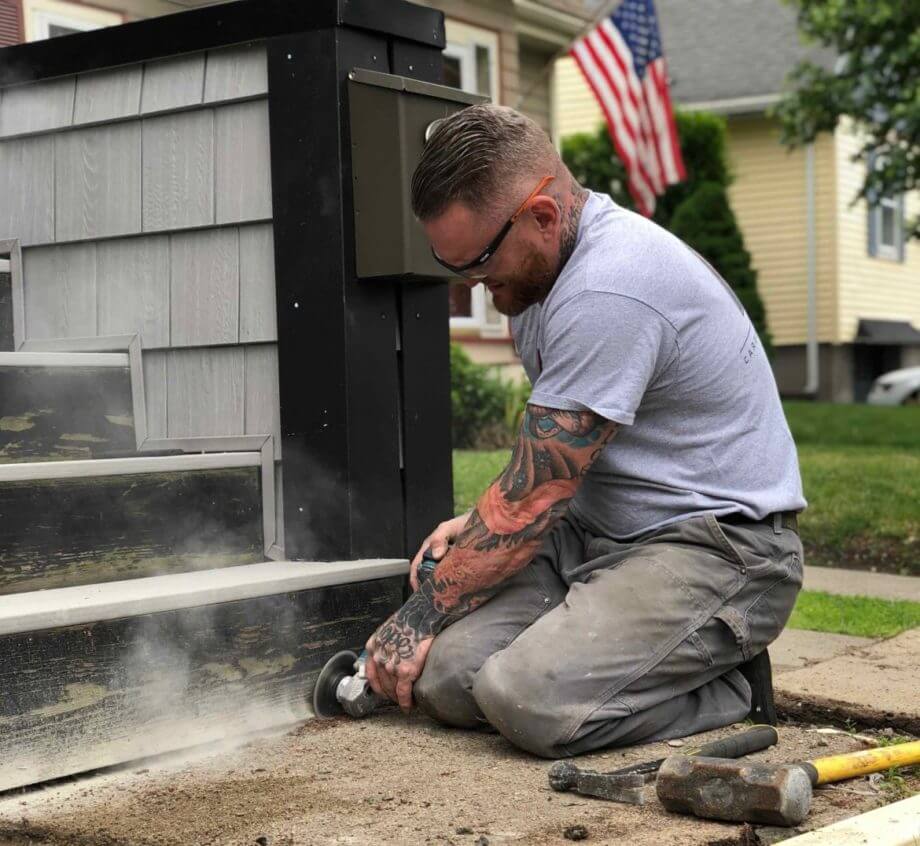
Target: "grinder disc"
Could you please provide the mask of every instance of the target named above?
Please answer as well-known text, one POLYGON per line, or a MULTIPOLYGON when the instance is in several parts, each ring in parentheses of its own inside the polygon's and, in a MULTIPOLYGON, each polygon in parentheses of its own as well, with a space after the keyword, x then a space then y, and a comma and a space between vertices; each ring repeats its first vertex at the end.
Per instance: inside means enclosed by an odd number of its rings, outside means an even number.
POLYGON ((319 718, 332 718, 345 712, 336 697, 336 690, 341 680, 346 676, 354 674, 354 664, 358 656, 352 651, 341 651, 328 660, 318 676, 313 691, 313 712, 319 718))

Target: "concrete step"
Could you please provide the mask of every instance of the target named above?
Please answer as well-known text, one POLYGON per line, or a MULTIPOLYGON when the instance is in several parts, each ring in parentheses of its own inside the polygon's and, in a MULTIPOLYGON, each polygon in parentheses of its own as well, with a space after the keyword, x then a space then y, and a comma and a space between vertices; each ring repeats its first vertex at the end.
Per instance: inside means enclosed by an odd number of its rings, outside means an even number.
POLYGON ((283 561, 50 590, 0 597, 0 730, 0 791, 300 721, 309 716, 313 680, 330 656, 343 649, 359 649, 373 630, 401 604, 408 562, 402 559, 324 563, 283 561))

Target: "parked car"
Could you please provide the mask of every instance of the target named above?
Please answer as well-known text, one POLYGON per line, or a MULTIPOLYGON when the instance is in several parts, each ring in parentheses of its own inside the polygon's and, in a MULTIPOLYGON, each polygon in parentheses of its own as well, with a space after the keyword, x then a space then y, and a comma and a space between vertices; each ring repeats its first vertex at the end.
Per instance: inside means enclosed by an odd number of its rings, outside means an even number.
POLYGON ((878 377, 873 384, 867 398, 868 404, 883 405, 897 405, 920 404, 920 366, 913 366, 888 372, 878 377))

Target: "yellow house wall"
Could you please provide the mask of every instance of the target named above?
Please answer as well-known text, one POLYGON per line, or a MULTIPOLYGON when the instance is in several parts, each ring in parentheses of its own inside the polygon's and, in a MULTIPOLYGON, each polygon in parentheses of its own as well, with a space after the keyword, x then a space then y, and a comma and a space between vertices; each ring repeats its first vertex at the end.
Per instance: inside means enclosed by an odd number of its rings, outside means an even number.
POLYGON ((603 115, 599 106, 576 64, 571 58, 565 57, 558 60, 555 64, 552 83, 552 94, 554 105, 554 118, 553 133, 556 139, 580 132, 594 132, 604 121, 603 115))
MULTIPOLYGON (((768 326, 777 345, 804 343, 807 338, 807 204, 806 153, 801 149, 790 152, 779 143, 779 129, 773 121, 759 116, 731 118, 728 123, 728 157, 734 180, 729 190, 730 200, 758 275, 758 287, 767 309, 768 326)), ((834 145, 831 136, 821 136, 814 146, 817 308, 817 324, 819 341, 838 342, 835 230, 836 192, 834 145)))
MULTIPOLYGON (((838 332, 843 342, 854 340, 860 318, 886 319, 912 322, 915 327, 920 328, 920 247, 916 240, 906 243, 905 262, 868 256, 868 217, 866 201, 852 202, 863 182, 865 170, 861 163, 851 161, 851 156, 859 149, 860 143, 849 123, 838 129, 833 138, 837 160, 837 209, 839 234, 838 248, 840 309, 838 332)), ((906 216, 908 220, 920 213, 920 199, 915 191, 906 201, 906 216)))

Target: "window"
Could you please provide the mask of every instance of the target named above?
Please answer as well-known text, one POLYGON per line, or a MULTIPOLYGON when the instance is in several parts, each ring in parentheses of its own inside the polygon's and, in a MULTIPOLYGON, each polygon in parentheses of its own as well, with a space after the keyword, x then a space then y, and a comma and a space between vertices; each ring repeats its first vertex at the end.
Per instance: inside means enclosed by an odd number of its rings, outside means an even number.
POLYGON ((904 230, 903 195, 895 198, 887 197, 881 198, 877 204, 869 208, 869 252, 871 256, 897 261, 904 261, 904 230))
MULTIPOLYGON (((445 23, 446 27, 447 45, 444 51, 444 84, 490 97, 493 102, 498 102, 498 36, 495 32, 448 19, 445 23)), ((472 289, 458 281, 450 286, 450 306, 451 326, 458 328, 478 328, 483 334, 506 335, 506 320, 493 307, 482 284, 472 289)))
MULTIPOLYGON (((900 262, 904 261, 905 228, 904 223, 904 195, 882 197, 868 206, 868 251, 870 256, 900 262)), ((880 168, 881 160, 872 154, 868 163, 869 169, 880 168)))
POLYGON ((24 0, 23 7, 27 41, 33 41, 46 39, 123 23, 123 16, 118 13, 105 11, 77 3, 60 0, 24 0))

